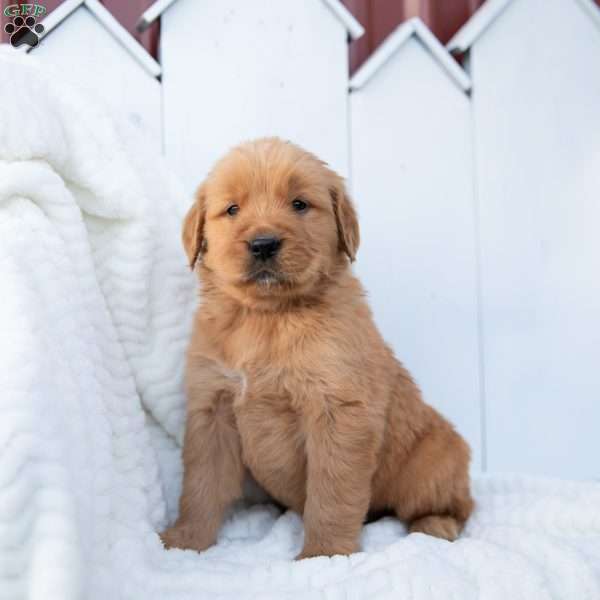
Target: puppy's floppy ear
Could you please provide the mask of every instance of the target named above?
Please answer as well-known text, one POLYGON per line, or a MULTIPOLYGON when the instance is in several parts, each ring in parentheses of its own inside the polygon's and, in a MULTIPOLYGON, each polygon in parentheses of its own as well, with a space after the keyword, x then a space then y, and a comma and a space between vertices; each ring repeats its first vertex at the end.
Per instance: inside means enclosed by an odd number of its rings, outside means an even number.
POLYGON ((190 267, 193 270, 200 254, 205 250, 206 244, 204 237, 204 230, 206 194, 204 185, 201 185, 196 194, 196 199, 186 216, 183 223, 182 234, 182 242, 188 258, 190 267))
POLYGON ((354 261, 360 240, 359 228, 357 216, 355 209, 351 200, 347 193, 343 179, 334 173, 334 181, 330 188, 330 192, 337 226, 339 243, 340 250, 344 251, 352 262, 354 261))

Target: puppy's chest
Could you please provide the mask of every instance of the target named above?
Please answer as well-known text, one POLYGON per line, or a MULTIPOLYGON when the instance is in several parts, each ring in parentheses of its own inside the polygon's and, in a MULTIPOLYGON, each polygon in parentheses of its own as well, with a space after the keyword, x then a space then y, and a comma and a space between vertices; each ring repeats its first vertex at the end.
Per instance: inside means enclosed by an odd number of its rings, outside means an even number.
POLYGON ((260 404, 265 414, 282 410, 291 411, 299 416, 322 409, 327 397, 339 395, 340 389, 347 385, 355 372, 355 362, 350 362, 348 348, 344 349, 344 342, 332 327, 332 319, 306 311, 299 314, 285 315, 275 315, 271 314, 240 318, 213 332, 206 332, 209 339, 216 340, 211 353, 227 370, 241 373, 244 383, 236 401, 236 406, 260 404))
POLYGON ((261 386, 278 387, 291 380, 308 375, 318 369, 318 362, 313 358, 322 353, 328 339, 326 330, 305 317, 281 317, 268 315, 255 318, 240 319, 236 326, 229 327, 220 337, 221 341, 220 348, 221 358, 228 368, 242 372, 247 378, 260 382, 261 386))
POLYGON ((283 321, 275 325, 251 320, 230 331, 222 350, 222 359, 227 368, 243 373, 244 385, 234 403, 236 419, 242 442, 244 461, 259 482, 272 494, 289 506, 290 500, 278 484, 285 482, 283 488, 299 490, 302 484, 306 453, 304 447, 310 415, 321 402, 323 387, 322 362, 319 357, 325 336, 318 336, 298 322, 283 321), (319 396, 314 392, 319 389, 319 396))
POLYGON ((298 383, 294 374, 272 373, 251 372, 247 375, 245 389, 234 402, 234 412, 242 446, 243 461, 255 478, 272 496, 285 505, 301 512, 305 493, 306 471, 306 452, 305 447, 308 423, 307 407, 302 389, 297 389, 298 383))

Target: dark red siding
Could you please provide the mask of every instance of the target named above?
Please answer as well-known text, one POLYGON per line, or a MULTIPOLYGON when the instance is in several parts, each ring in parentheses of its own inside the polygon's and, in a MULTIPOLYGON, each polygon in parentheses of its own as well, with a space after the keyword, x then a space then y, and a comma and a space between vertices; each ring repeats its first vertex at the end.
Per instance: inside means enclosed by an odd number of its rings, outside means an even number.
POLYGON ((353 42, 350 47, 350 66, 351 72, 355 71, 399 24, 408 19, 417 16, 423 20, 444 45, 485 0, 342 0, 347 7, 365 27, 366 32, 363 37, 353 42))
MULTIPOLYGON (((351 43, 350 50, 350 68, 353 73, 391 32, 406 19, 416 16, 421 18, 441 41, 444 45, 452 36, 469 18, 485 0, 341 0, 363 25, 366 30, 365 36, 351 43)), ((149 30, 141 34, 135 30, 136 21, 145 9, 152 4, 155 0, 100 0, 117 19, 153 56, 157 56, 159 33, 159 22, 155 23, 149 30)), ((50 12, 64 0, 37 0, 50 12)), ((3 29, 7 18, 0 14, 0 41, 8 41, 3 29)), ((2 8, 10 4, 15 4, 14 0, 0 0, 2 8)), ((595 1, 600 7, 600 0, 595 1)), ((244 2, 251 0, 238 0, 244 2)))
MULTIPOLYGON (((353 73, 395 28, 405 20, 417 16, 421 18, 444 45, 450 39, 479 7, 483 4, 485 0, 341 0, 346 6, 364 26, 366 31, 365 35, 350 44, 350 69, 353 73)), ((595 0, 597 5, 600 6, 600 0, 595 0)))

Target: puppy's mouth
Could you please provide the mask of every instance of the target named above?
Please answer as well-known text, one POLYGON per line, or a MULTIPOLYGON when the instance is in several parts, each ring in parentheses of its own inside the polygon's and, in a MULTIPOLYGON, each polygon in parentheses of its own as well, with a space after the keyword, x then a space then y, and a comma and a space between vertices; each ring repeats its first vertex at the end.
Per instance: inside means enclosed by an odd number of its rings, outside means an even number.
POLYGON ((269 286, 279 284, 283 284, 287 282, 287 278, 280 272, 270 268, 265 267, 257 268, 250 271, 246 277, 246 283, 252 283, 263 286, 269 286))

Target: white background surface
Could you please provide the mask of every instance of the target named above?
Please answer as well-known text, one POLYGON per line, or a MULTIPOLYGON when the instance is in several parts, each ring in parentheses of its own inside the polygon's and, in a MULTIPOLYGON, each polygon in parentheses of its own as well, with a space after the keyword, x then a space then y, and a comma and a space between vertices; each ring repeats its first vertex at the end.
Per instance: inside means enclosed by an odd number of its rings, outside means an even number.
POLYGON ((355 268, 368 288, 376 319, 386 338, 415 375, 428 400, 448 415, 471 442, 478 467, 487 452, 487 468, 587 478, 600 476, 600 380, 597 374, 600 351, 600 246, 598 231, 600 212, 600 31, 577 0, 514 0, 473 45, 469 58, 473 83, 472 97, 464 94, 414 38, 404 46, 351 98, 352 110, 348 114, 346 30, 320 0, 292 1, 179 0, 162 16, 162 84, 152 78, 84 7, 76 11, 32 52, 105 100, 119 116, 138 123, 155 145, 161 144, 190 196, 215 159, 235 143, 254 136, 275 134, 287 137, 315 152, 351 181, 361 219, 363 244, 355 268))
POLYGON ((516 470, 573 477, 600 477, 600 386, 599 369, 600 347, 600 138, 600 30, 575 0, 517 0, 513 2, 472 47, 471 56, 482 249, 482 298, 487 418, 487 441, 490 470, 516 470))

